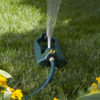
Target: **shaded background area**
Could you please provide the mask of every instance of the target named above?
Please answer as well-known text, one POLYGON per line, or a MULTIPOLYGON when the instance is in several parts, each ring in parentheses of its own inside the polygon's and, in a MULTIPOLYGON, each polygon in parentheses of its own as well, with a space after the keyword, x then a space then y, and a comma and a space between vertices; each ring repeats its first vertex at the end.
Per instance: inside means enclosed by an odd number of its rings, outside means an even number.
MULTIPOLYGON (((64 98, 64 96, 60 96, 61 91, 57 88, 59 87, 63 91, 65 96, 72 100, 73 99, 77 97, 80 90, 85 90, 85 92, 92 82, 94 82, 95 78, 96 77, 100 75, 100 41, 99 36, 100 38, 100 1, 98 0, 62 0, 61 8, 60 10, 55 29, 54 36, 59 40, 61 47, 66 59, 67 59, 67 63, 63 68, 56 70, 52 80, 50 84, 40 93, 35 98, 35 100, 39 100, 37 99, 44 100, 51 100, 53 97, 64 98)), ((9 85, 15 88, 21 88, 25 94, 29 93, 30 89, 32 89, 32 91, 36 90, 39 85, 45 80, 48 75, 49 71, 49 67, 42 68, 37 65, 35 61, 34 50, 33 45, 34 39, 36 39, 41 33, 45 31, 46 23, 46 0, 14 0, 16 1, 11 0, 7 1, 5 0, 1 0, 0 7, 0 62, 0 69, 4 69, 4 70, 9 72, 15 78, 10 80, 9 81, 9 85)))

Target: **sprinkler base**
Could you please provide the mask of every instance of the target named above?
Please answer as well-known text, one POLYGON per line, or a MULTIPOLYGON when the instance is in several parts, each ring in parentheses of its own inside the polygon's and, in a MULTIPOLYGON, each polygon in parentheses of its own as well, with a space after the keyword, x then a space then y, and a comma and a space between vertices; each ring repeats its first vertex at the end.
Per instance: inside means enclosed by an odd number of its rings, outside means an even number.
POLYGON ((51 49, 47 48, 47 38, 46 33, 43 33, 41 36, 34 41, 34 49, 36 60, 37 63, 42 66, 49 66, 49 63, 48 58, 49 54, 53 55, 55 59, 55 65, 58 67, 60 67, 66 64, 66 61, 64 56, 59 45, 58 41, 53 37, 52 36, 51 42, 52 40, 51 44, 51 48, 49 48, 51 49))

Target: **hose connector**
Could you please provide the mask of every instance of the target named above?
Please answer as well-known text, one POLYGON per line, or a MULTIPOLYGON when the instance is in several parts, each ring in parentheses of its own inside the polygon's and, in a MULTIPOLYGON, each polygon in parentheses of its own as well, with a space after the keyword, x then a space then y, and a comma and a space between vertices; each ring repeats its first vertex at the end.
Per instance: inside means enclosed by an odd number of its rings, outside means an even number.
POLYGON ((51 57, 49 60, 50 62, 56 59, 53 58, 55 57, 51 57))
POLYGON ((54 49, 50 49, 47 54, 47 57, 48 61, 51 61, 55 59, 56 50, 54 49))

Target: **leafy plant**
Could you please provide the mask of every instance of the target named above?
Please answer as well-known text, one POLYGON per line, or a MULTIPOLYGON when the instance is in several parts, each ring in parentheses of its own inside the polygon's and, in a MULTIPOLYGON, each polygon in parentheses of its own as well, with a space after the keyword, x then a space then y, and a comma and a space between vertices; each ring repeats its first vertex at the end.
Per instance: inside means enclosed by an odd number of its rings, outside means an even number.
POLYGON ((2 70, 0 70, 0 100, 16 100, 14 99, 22 100, 20 99, 24 96, 23 95, 20 89, 14 90, 14 89, 9 87, 8 85, 7 87, 7 80, 8 78, 12 78, 12 76, 8 73, 2 70))
POLYGON ((96 83, 92 83, 91 87, 88 89, 89 93, 79 97, 77 100, 100 100, 100 77, 98 77, 95 79, 99 82, 96 83))

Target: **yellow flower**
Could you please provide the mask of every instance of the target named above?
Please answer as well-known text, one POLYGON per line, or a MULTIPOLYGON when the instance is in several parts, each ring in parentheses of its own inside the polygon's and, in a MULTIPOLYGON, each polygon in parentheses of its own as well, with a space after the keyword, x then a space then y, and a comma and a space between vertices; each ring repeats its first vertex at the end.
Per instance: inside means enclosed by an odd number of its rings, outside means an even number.
POLYGON ((7 79, 0 74, 0 86, 5 87, 7 87, 7 82, 6 84, 7 80, 7 79))
POLYGON ((12 99, 16 99, 17 98, 18 100, 22 100, 20 99, 24 96, 23 95, 20 89, 15 90, 12 88, 10 88, 11 93, 11 97, 12 99))
POLYGON ((94 88, 89 92, 91 93, 98 92, 97 86, 98 87, 96 83, 92 83, 91 87, 92 85, 94 88))
POLYGON ((14 91, 14 89, 12 88, 10 88, 10 92, 13 93, 14 91))
POLYGON ((52 100, 60 100, 56 98, 55 98, 52 100))
POLYGON ((92 86, 95 88, 93 89, 97 89, 97 87, 98 87, 96 83, 92 83, 91 87, 92 86))
POLYGON ((96 79, 98 82, 99 85, 100 83, 100 77, 97 77, 96 79))
POLYGON ((8 86, 7 85, 3 87, 5 87, 7 90, 8 86))
POLYGON ((96 89, 94 89, 89 92, 92 93, 99 92, 100 90, 96 89))
POLYGON ((1 93, 5 93, 7 91, 2 90, 1 93))

